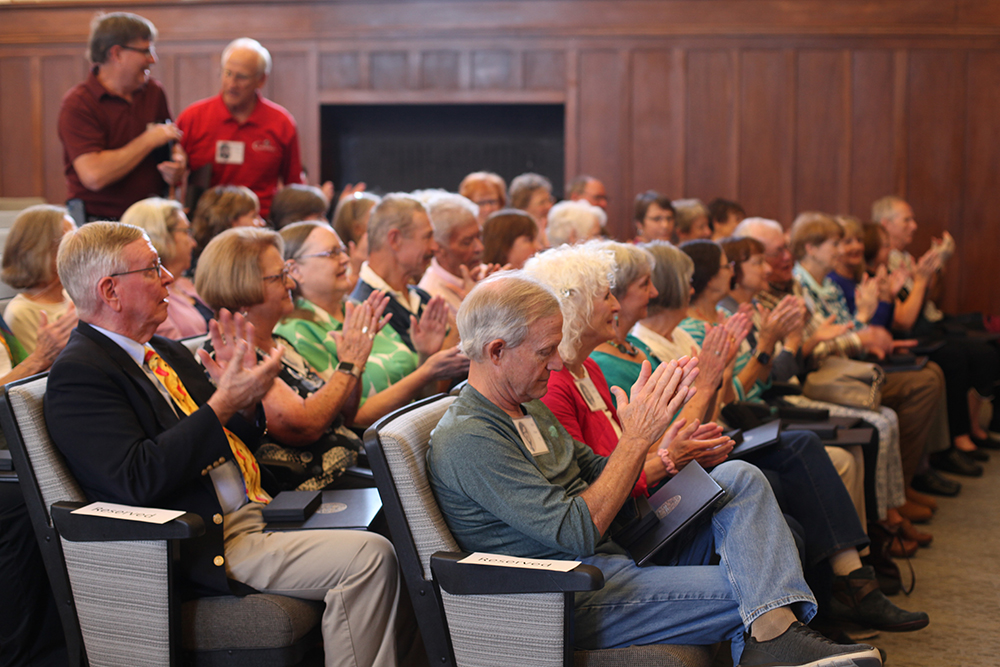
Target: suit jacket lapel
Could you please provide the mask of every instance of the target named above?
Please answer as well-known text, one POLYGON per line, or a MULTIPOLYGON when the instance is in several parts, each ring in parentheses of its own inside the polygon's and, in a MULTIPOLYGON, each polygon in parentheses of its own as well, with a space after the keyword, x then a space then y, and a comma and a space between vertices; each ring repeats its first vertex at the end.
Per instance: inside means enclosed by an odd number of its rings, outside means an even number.
POLYGON ((171 406, 153 383, 135 362, 120 346, 86 323, 81 321, 78 325, 77 330, 96 344, 117 364, 133 383, 138 391, 144 395, 149 403, 161 428, 165 430, 178 422, 178 417, 171 406))

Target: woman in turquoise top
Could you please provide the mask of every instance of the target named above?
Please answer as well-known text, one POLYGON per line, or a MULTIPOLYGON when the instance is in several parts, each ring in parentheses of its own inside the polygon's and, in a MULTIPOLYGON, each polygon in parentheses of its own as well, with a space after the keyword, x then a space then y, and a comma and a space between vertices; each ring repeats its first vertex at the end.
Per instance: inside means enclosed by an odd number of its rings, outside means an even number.
MULTIPOLYGON (((280 233, 285 242, 284 255, 296 285, 295 310, 277 325, 275 335, 284 339, 326 380, 337 370, 337 343, 334 334, 342 329, 344 317, 344 299, 351 289, 348 267, 350 260, 340 239, 328 224, 316 222, 303 222, 285 226, 280 233)), ((468 359, 454 347, 442 350, 447 326, 447 307, 439 297, 432 300, 412 330, 412 337, 418 352, 414 353, 405 345, 392 327, 383 327, 374 338, 372 349, 362 375, 361 401, 353 426, 366 427, 381 417, 413 400, 426 388, 435 392, 434 382, 462 376, 467 373, 468 359)))

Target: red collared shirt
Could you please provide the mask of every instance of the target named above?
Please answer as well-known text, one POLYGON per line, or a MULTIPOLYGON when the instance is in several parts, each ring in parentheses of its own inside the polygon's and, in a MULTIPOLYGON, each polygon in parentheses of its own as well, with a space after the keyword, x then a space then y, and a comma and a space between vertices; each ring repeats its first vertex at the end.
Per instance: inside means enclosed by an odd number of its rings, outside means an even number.
POLYGON ((267 217, 280 178, 285 184, 303 183, 296 124, 290 112, 257 94, 257 105, 247 120, 240 125, 226 107, 220 94, 194 103, 182 112, 176 122, 184 133, 182 145, 188 155, 189 167, 192 172, 212 163, 211 185, 243 185, 253 190, 260 200, 262 216, 267 217))

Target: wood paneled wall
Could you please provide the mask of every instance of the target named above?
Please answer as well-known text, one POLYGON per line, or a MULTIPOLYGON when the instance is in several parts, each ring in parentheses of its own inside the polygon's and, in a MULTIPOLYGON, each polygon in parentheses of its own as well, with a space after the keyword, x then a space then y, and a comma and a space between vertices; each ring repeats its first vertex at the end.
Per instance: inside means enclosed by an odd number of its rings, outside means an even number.
MULTIPOLYGON (((260 39, 272 52, 275 65, 265 94, 289 108, 299 122, 305 168, 319 178, 319 105, 363 103, 563 103, 566 110, 566 178, 582 172, 602 178, 609 190, 611 227, 621 237, 629 236, 631 199, 639 190, 656 189, 674 196, 738 199, 749 212, 790 223, 797 212, 815 209, 868 216, 873 199, 892 192, 912 201, 919 223, 918 250, 946 228, 957 238, 963 263, 947 275, 945 303, 955 309, 1000 312, 1000 295, 990 269, 998 250, 1000 198, 1000 5, 986 0, 577 0, 310 1, 306 0, 185 2, 161 1, 126 6, 154 21, 161 32, 154 75, 164 83, 175 115, 192 101, 216 92, 221 48, 231 38, 245 34, 260 39)), ((63 199, 62 152, 54 127, 60 99, 87 71, 82 54, 90 16, 102 6, 80 3, 0 4, 0 196, 42 195, 54 202, 63 199)))

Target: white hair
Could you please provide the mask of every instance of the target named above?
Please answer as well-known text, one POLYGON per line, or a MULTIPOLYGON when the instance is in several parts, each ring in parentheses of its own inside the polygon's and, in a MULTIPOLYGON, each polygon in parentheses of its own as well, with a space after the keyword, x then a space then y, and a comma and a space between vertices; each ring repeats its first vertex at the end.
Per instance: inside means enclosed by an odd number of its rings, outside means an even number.
POLYGON ((576 201, 562 201, 551 208, 547 217, 546 231, 550 245, 554 247, 567 243, 572 244, 590 239, 595 221, 602 229, 607 221, 607 216, 603 210, 583 200, 576 201))
POLYGON ((256 53, 258 57, 258 76, 270 74, 272 67, 272 61, 270 53, 257 40, 246 37, 242 37, 234 40, 227 45, 223 51, 221 58, 221 66, 225 69, 228 58, 232 51, 239 49, 247 49, 256 53))
POLYGON ((479 207, 466 197, 452 193, 444 193, 432 199, 427 207, 429 216, 434 232, 434 238, 440 244, 447 244, 451 239, 452 234, 456 228, 478 222, 479 207))
POLYGON ((531 322, 552 316, 560 312, 559 302, 552 289, 519 270, 498 272, 477 284, 463 301, 457 313, 456 320, 461 340, 460 349, 472 362, 479 363, 485 359, 484 349, 490 342, 498 339, 503 340, 508 347, 517 347, 526 340, 531 322))
POLYGON ((603 247, 603 241, 593 241, 573 246, 566 245, 548 250, 528 260, 523 271, 554 290, 561 306, 563 317, 563 337, 558 350, 564 359, 576 357, 583 332, 589 327, 589 321, 592 315, 594 301, 615 285, 615 264, 613 251, 603 247))
POLYGON ((748 237, 760 240, 763 235, 762 232, 768 230, 784 235, 784 230, 781 224, 775 220, 758 217, 748 217, 739 223, 732 233, 732 237, 748 237))

